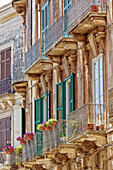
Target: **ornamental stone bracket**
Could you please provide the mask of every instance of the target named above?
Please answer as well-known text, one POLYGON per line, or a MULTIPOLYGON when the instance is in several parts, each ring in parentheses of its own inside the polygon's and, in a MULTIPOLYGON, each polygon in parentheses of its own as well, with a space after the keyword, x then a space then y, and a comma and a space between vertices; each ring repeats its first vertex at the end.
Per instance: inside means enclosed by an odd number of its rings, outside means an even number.
POLYGON ((62 165, 66 163, 69 159, 68 154, 66 153, 61 153, 57 152, 54 157, 55 158, 51 158, 52 162, 52 164, 57 165, 62 165))
POLYGON ((83 154, 90 152, 97 149, 98 147, 96 143, 96 141, 87 140, 83 140, 85 141, 80 144, 76 144, 75 147, 78 153, 83 154))
POLYGON ((28 0, 20 0, 16 1, 18 0, 13 0, 12 3, 12 5, 17 12, 18 13, 22 16, 24 20, 23 24, 25 25, 26 21, 26 12, 27 4, 28 0))

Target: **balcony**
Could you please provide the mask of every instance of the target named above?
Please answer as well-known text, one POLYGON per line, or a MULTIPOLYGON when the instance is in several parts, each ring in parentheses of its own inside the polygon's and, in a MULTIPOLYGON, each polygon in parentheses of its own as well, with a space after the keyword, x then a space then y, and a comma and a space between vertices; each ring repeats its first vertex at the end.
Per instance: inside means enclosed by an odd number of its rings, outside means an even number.
MULTIPOLYGON (((67 117, 67 122, 72 122, 71 124, 67 126, 68 130, 67 128, 68 135, 67 133, 67 141, 70 142, 76 142, 85 139, 89 136, 93 134, 94 134, 95 137, 99 135, 100 134, 104 139, 106 132, 105 133, 106 127, 106 104, 87 104, 69 114, 67 117)), ((93 140, 93 135, 92 138, 93 140)))
POLYGON ((30 70, 30 68, 34 63, 35 65, 35 63, 40 57, 40 38, 28 51, 27 53, 26 51, 25 58, 25 70, 26 72, 29 68, 30 70))
POLYGON ((43 47, 45 55, 49 57, 50 56, 59 56, 65 54, 68 50, 73 49, 75 50, 76 49, 76 45, 74 40, 73 39, 73 38, 68 35, 68 16, 66 15, 67 16, 62 16, 47 30, 44 35, 44 41, 43 39, 44 49, 43 47))
POLYGON ((107 0, 78 0, 80 1, 76 1, 76 2, 73 6, 69 8, 68 17, 68 28, 69 34, 85 34, 89 33, 98 26, 105 26, 106 9, 107 5, 107 0))
POLYGON ((34 137, 31 141, 27 141, 23 146, 22 155, 22 159, 23 161, 28 160, 35 159, 33 158, 37 155, 55 155, 56 152, 59 152, 64 153, 64 148, 66 148, 66 152, 74 158, 75 156, 75 148, 73 144, 71 144, 67 143, 67 124, 66 120, 59 120, 55 126, 51 127, 51 129, 50 130, 36 133, 34 137))
POLYGON ((13 92, 12 87, 12 82, 11 78, 5 78, 7 79, 0 80, 0 95, 7 93, 12 93, 13 92))

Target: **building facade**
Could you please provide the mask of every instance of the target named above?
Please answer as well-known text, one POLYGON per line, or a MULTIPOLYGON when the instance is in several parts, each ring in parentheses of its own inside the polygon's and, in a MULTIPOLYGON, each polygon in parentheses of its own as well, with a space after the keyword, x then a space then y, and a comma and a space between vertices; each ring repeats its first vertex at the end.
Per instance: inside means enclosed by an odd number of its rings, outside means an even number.
POLYGON ((14 147, 18 146, 18 141, 17 143, 16 139, 19 135, 23 135, 21 133, 21 126, 22 122, 21 120, 24 97, 19 94, 17 94, 13 88, 12 84, 13 82, 17 82, 24 81, 24 50, 23 46, 24 42, 24 35, 23 20, 21 16, 19 16, 12 6, 11 2, 10 4, 7 5, 0 8, 0 150, 1 152, 2 148, 8 145, 14 146, 14 147))
MULTIPOLYGON (((24 45, 25 53, 25 69, 26 81, 19 86, 18 81, 14 86, 15 90, 18 92, 25 89, 25 103, 24 107, 25 111, 26 127, 26 132, 35 132, 37 135, 37 148, 38 162, 36 166, 41 169, 52 169, 56 170, 93 169, 100 169, 109 170, 113 169, 113 151, 112 144, 113 140, 112 136, 113 131, 112 126, 112 103, 113 97, 112 93, 113 89, 112 77, 113 72, 112 67, 112 13, 113 1, 101 0, 92 1, 92 0, 53 0, 13 0, 12 4, 16 11, 24 18, 25 36, 25 41, 24 45), (37 129, 38 124, 48 121, 51 117, 58 120, 57 125, 48 131, 40 132, 37 129), (42 156, 46 155, 46 159, 42 156)), ((25 166, 30 167, 29 161, 25 166)))

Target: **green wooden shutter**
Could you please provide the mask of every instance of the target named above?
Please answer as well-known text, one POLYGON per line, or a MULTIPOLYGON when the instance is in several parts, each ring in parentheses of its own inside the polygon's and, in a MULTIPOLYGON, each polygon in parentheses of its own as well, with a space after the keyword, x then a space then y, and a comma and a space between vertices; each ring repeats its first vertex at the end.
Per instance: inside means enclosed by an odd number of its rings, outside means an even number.
POLYGON ((43 111, 42 108, 43 110, 42 105, 42 100, 43 99, 39 98, 35 100, 35 130, 37 133, 37 155, 41 155, 43 147, 42 142, 43 144, 43 133, 37 129, 37 125, 42 123, 43 119, 43 114, 42 116, 43 111))
POLYGON ((38 132, 37 128, 36 128, 38 124, 41 124, 43 120, 42 109, 42 107, 41 98, 39 98, 35 100, 35 126, 36 132, 38 132))
POLYGON ((50 116, 50 99, 49 101, 50 97, 50 94, 47 90, 46 96, 47 94, 47 98, 46 102, 47 100, 46 105, 46 114, 47 122, 49 120, 50 116))
POLYGON ((70 77, 70 112, 74 111, 74 77, 73 72, 70 77))
POLYGON ((56 105, 57 113, 57 117, 58 121, 60 119, 66 119, 65 106, 65 92, 64 88, 65 90, 65 86, 64 82, 61 82, 57 84, 56 87, 56 105))
POLYGON ((25 133, 25 109, 23 108, 21 108, 21 134, 22 138, 25 133))

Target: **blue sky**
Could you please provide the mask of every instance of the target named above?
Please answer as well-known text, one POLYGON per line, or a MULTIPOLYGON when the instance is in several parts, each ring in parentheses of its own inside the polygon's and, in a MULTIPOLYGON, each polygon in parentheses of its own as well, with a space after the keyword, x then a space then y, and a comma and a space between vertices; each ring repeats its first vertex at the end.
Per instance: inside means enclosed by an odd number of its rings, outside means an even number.
POLYGON ((0 7, 1 7, 8 3, 12 1, 13 0, 0 0, 0 7))

